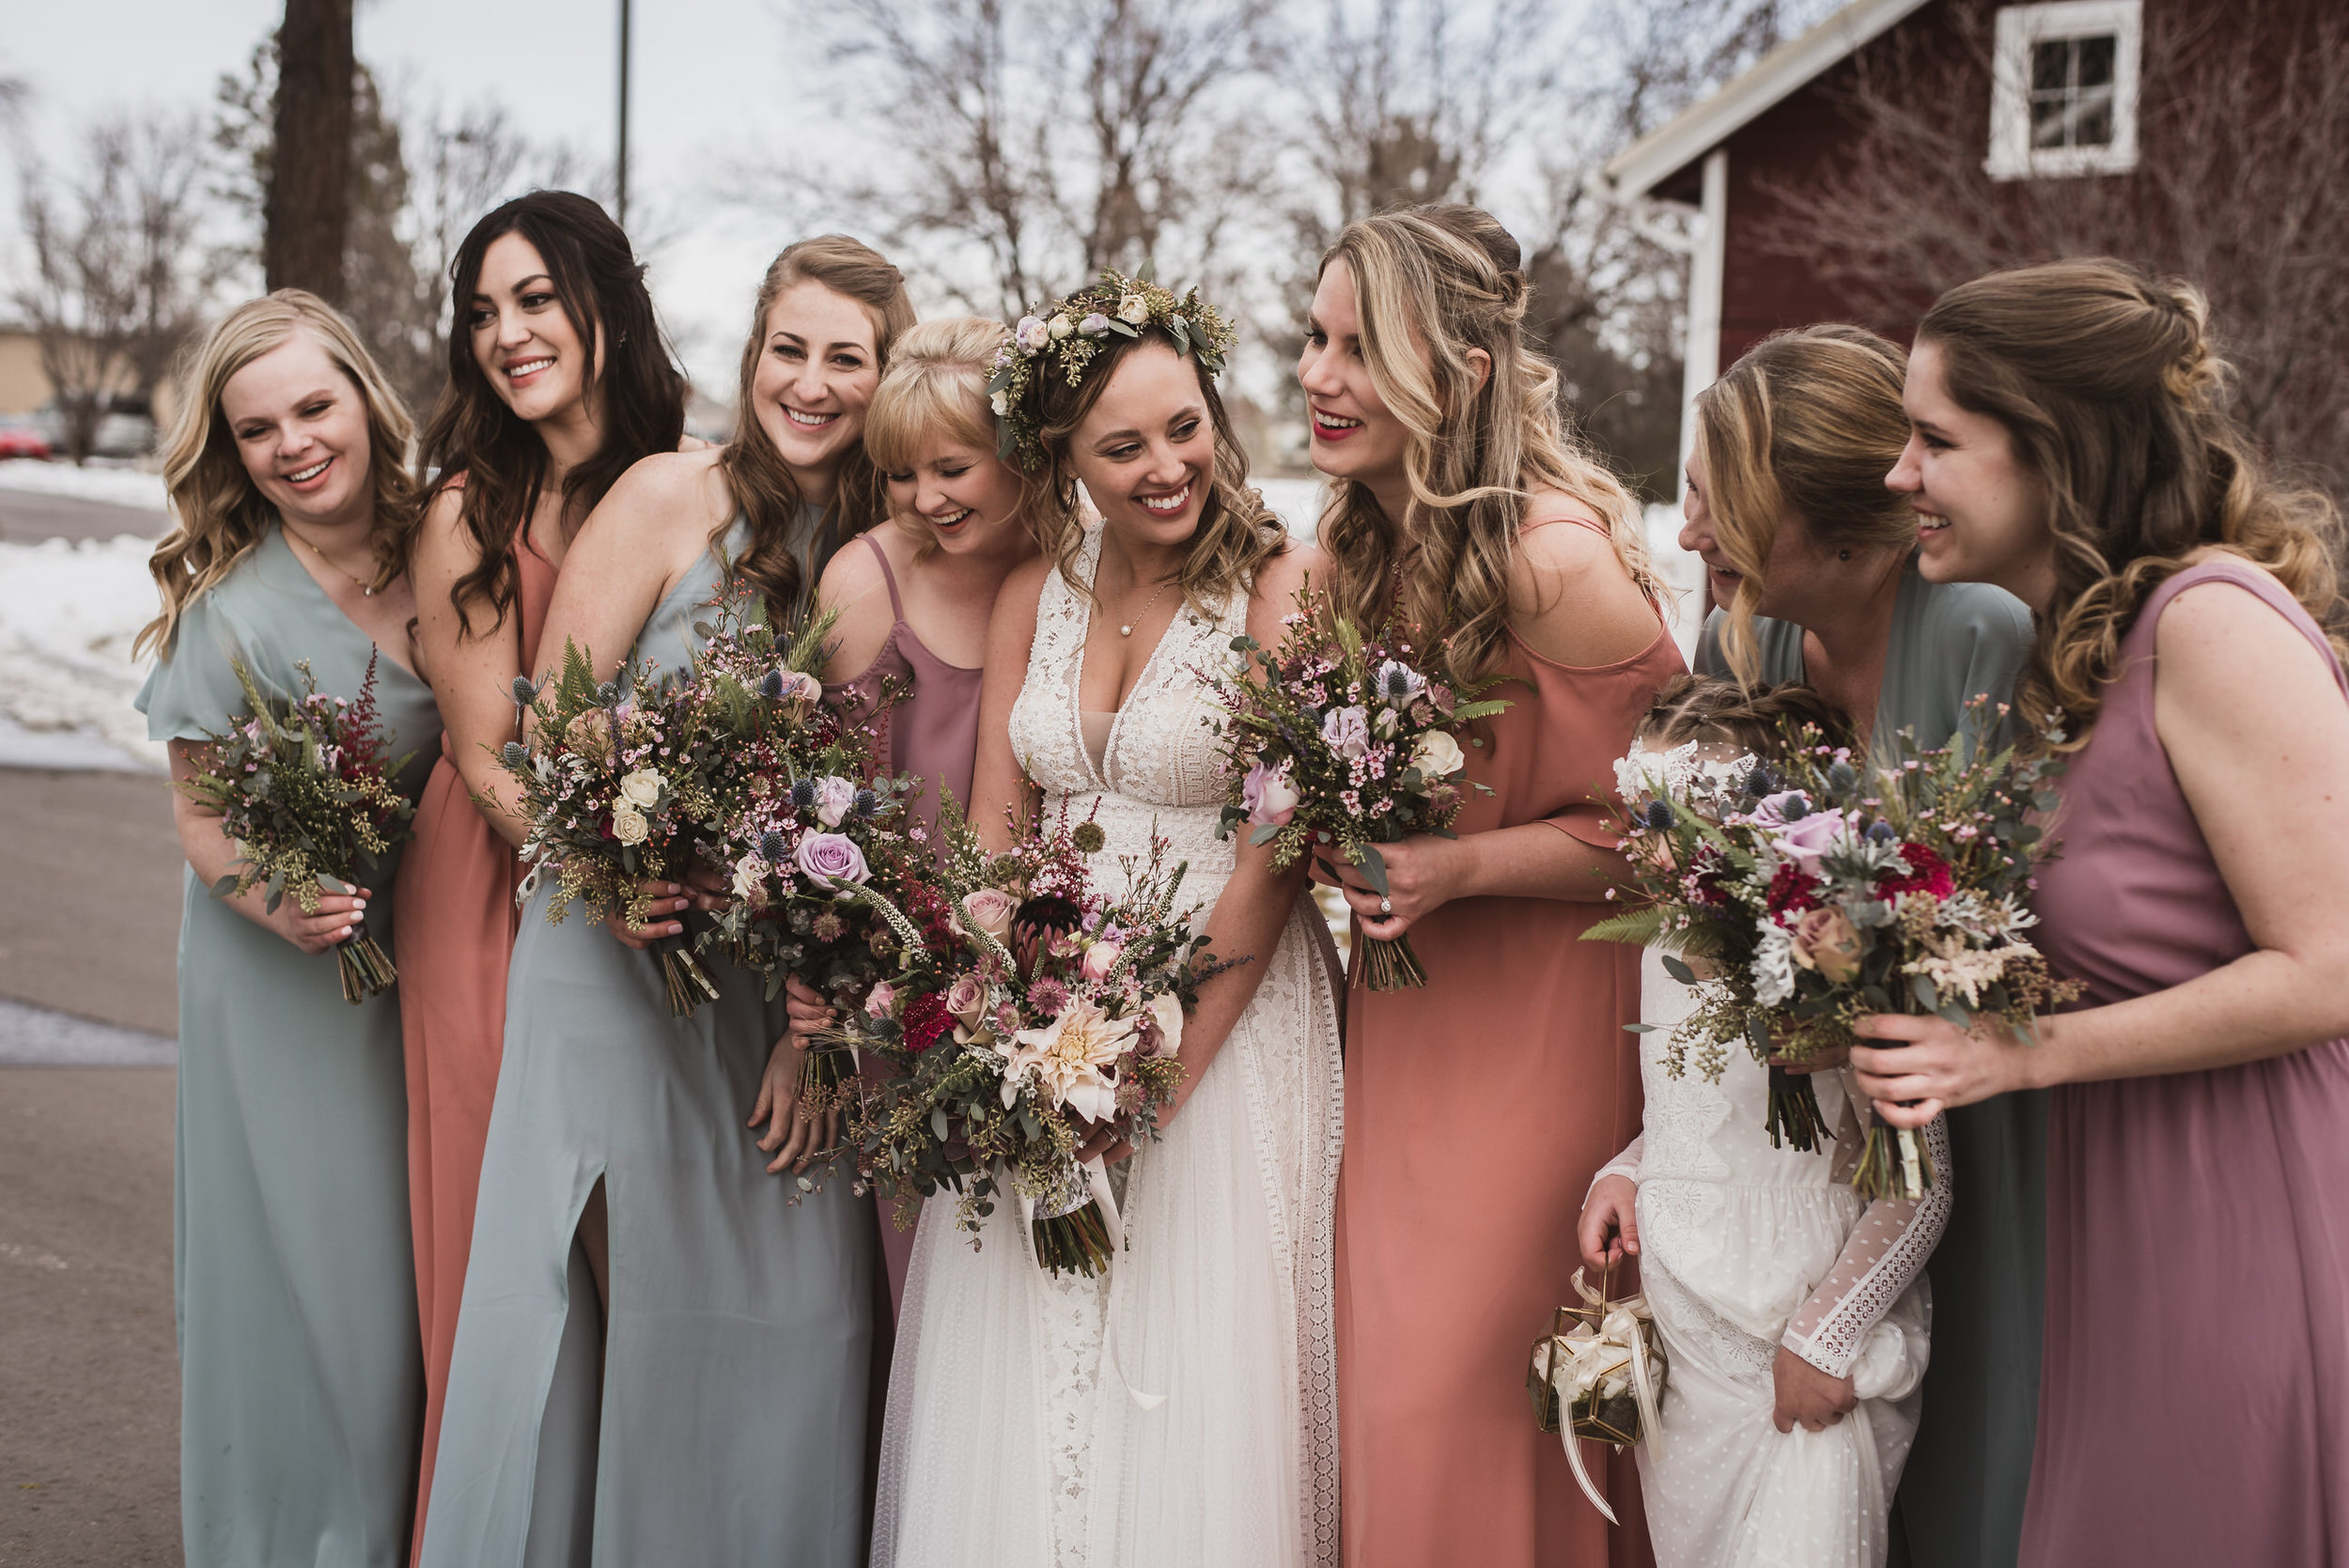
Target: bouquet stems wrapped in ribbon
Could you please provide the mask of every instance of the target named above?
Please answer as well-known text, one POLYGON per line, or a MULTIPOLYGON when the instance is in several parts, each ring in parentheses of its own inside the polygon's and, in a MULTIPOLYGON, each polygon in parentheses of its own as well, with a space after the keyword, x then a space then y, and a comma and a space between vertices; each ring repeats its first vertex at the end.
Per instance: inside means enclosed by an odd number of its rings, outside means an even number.
POLYGON ((1669 1369, 1661 1340, 1643 1295, 1610 1300, 1608 1276, 1595 1291, 1586 1282, 1586 1270, 1578 1268, 1571 1283, 1584 1304, 1557 1308, 1548 1332, 1534 1343, 1528 1381, 1539 1432, 1560 1435, 1569 1465, 1586 1497, 1610 1525, 1621 1523, 1586 1472, 1579 1439, 1608 1441, 1619 1449, 1644 1441, 1659 1452, 1662 1439, 1659 1408, 1669 1369))
POLYGON ((1157 1137, 1159 1112, 1172 1102, 1185 1074, 1178 1058, 1184 1023, 1204 980, 1230 965, 1206 961, 1207 939, 1191 929, 1198 906, 1177 907, 1186 865, 1165 863, 1166 842, 1155 840, 1146 855, 1123 857, 1109 888, 1097 883, 1086 859, 1103 846, 1098 824, 1061 822, 991 856, 949 801, 940 819, 943 854, 934 877, 909 880, 900 909, 866 888, 857 892, 889 921, 904 955, 900 970, 839 1023, 832 1046, 879 1054, 892 1071, 878 1083, 863 1082, 853 1120, 861 1170, 884 1195, 959 1190, 958 1223, 976 1234, 1007 1183, 1023 1214, 1039 1265, 1059 1273, 1098 1274, 1122 1242, 1122 1228, 1101 1162, 1076 1157, 1086 1132, 1106 1127, 1135 1145, 1157 1137))
MULTIPOLYGON (((408 835, 414 806, 391 783, 409 759, 386 762, 389 737, 380 730, 375 696, 376 659, 372 655, 357 699, 318 692, 307 661, 298 663, 305 691, 298 697, 274 697, 260 691, 242 659, 231 660, 250 712, 226 734, 210 734, 204 766, 183 783, 192 797, 221 815, 223 831, 239 848, 238 869, 210 889, 214 897, 241 896, 265 881, 270 912, 289 893, 305 913, 316 912, 319 892, 349 893, 364 882, 366 870, 408 835)), ((342 995, 354 1005, 388 988, 396 979, 395 966, 363 924, 355 936, 335 947, 342 995)))
MULTIPOLYGON (((1906 731, 1861 758, 1805 727, 1789 733, 1772 756, 1704 757, 1696 742, 1659 756, 1636 749, 1617 765, 1626 853, 1633 862, 1641 907, 1592 926, 1584 938, 1662 946, 1666 970, 1696 991, 1696 1007, 1674 1031, 1668 1063, 1719 1076, 1730 1045, 1797 1063, 1855 1042, 1851 1024, 1862 1015, 1935 1013, 1965 1030, 1981 1015, 1996 1016, 2030 1040, 2037 1015, 2079 993, 2076 983, 2056 981, 2026 934, 2036 919, 2024 902, 2034 864, 2047 852, 2035 816, 2055 810, 2056 754, 1958 746, 1925 750, 1906 731)), ((1917 1198, 1937 1179, 1920 1135, 1872 1123, 1853 1186, 1865 1197, 1917 1198)), ((1821 1113, 1804 1078, 1773 1072, 1769 1129, 1805 1150, 1817 1144, 1821 1113)), ((1979 700, 1968 716, 1971 734, 1995 734, 1998 724, 1979 700)))
MULTIPOLYGON (((1232 640, 1239 667, 1217 687, 1229 716, 1223 725, 1228 784, 1218 833, 1227 838, 1246 823, 1251 845, 1274 844, 1274 868, 1283 870, 1318 846, 1332 847, 1383 896, 1389 892, 1380 846, 1420 832, 1449 837, 1468 789, 1490 790, 1462 778, 1466 758, 1457 737, 1470 722, 1505 710, 1505 701, 1472 701, 1485 688, 1461 691, 1420 670, 1408 642, 1392 626, 1371 640, 1330 612, 1323 594, 1301 588, 1277 649, 1268 651, 1251 636, 1232 640)), ((1375 991, 1424 986, 1426 973, 1406 936, 1392 940, 1360 937, 1352 971, 1375 991)))

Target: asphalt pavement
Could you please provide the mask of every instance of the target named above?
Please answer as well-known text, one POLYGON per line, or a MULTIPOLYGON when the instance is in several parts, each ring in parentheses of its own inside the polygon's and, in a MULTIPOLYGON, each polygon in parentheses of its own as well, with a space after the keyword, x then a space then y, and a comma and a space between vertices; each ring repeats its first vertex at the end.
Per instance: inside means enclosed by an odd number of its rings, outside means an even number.
POLYGON ((0 489, 0 540, 26 543, 55 536, 71 540, 110 539, 125 533, 149 536, 159 536, 169 521, 165 513, 77 497, 0 489))

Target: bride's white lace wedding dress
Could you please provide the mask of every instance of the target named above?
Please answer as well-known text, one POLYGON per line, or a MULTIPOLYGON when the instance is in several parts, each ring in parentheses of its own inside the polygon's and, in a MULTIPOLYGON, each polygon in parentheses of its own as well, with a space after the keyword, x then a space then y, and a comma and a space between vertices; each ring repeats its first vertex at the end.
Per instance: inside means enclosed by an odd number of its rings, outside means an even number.
MULTIPOLYGON (((1338 1508, 1332 1292, 1333 1201, 1342 1137, 1338 1022, 1317 911, 1301 896, 1274 951, 1251 956, 1263 975, 1253 1001, 1162 1139, 1131 1157, 1121 1203, 1128 1243, 1101 1281, 1050 1275, 1036 1265, 1015 1202, 999 1203, 975 1251, 949 1200, 926 1204, 906 1284, 883 1440, 873 1559, 879 1568, 1253 1568, 1337 1562, 1338 1508)), ((1089 753, 1079 694, 1090 601, 1055 572, 1046 578, 1025 683, 1009 722, 1015 753, 1044 793, 1046 816, 1095 817, 1107 835, 1094 874, 1110 877, 1157 831, 1190 866, 1183 893, 1210 908, 1233 869, 1233 846, 1214 835, 1223 789, 1206 673, 1226 668, 1247 614, 1244 594, 1208 614, 1186 605, 1152 656, 1128 700, 1089 753)), ((1097 528, 1073 567, 1089 583, 1099 555, 1097 528)))

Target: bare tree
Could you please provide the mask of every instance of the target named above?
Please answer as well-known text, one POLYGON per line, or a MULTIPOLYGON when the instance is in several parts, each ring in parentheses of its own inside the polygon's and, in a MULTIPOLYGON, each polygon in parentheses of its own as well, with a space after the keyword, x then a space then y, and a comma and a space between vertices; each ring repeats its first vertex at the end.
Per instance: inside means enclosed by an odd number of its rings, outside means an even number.
POLYGON ((2341 185, 2349 162, 2349 15, 2325 8, 2245 0, 2231 8, 2147 7, 2140 43, 2138 167, 2123 176, 1993 180, 1983 172, 1994 10, 1986 0, 1950 0, 1958 70, 1944 39, 1927 59, 1922 42, 1895 32, 1861 52, 1838 91, 1856 133, 1828 179, 1810 187, 1777 191, 1784 210, 1765 238, 1774 249, 1813 260, 1866 303, 1885 329, 1903 333, 1939 291, 1993 269, 2069 256, 2109 254, 2195 281, 2210 297, 2216 327, 2239 368, 2238 412, 2277 455, 2349 481, 2349 203, 2341 185))
POLYGON ((1265 163, 1259 146, 1239 132, 1241 85, 1272 0, 833 0, 800 7, 792 20, 878 107, 863 129, 889 174, 842 179, 805 176, 753 182, 761 200, 780 185, 815 193, 801 202, 803 217, 873 226, 878 242, 935 256, 947 289, 972 307, 1014 318, 1030 303, 1112 265, 1130 270, 1154 256, 1166 272, 1214 267, 1227 221, 1251 197, 1265 163))
POLYGON ((339 305, 344 294, 356 67, 352 39, 352 0, 288 0, 278 38, 279 69, 274 106, 272 146, 277 149, 266 189, 262 255, 267 287, 303 287, 339 305))
POLYGON ((194 122, 151 115, 97 119, 86 128, 78 166, 62 176, 28 155, 20 171, 22 225, 31 256, 31 272, 14 291, 14 304, 33 332, 63 420, 67 451, 77 463, 87 459, 101 421, 113 407, 147 404, 193 323, 204 286, 195 241, 203 144, 194 122))

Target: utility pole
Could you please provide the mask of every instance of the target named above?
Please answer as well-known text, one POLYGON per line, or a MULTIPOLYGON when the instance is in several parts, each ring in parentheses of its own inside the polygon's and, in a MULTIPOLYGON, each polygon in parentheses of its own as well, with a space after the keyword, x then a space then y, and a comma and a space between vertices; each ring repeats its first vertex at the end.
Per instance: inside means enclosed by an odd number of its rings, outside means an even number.
POLYGON ((630 34, 630 0, 618 0, 618 82, 615 219, 622 227, 626 226, 628 212, 630 34))

